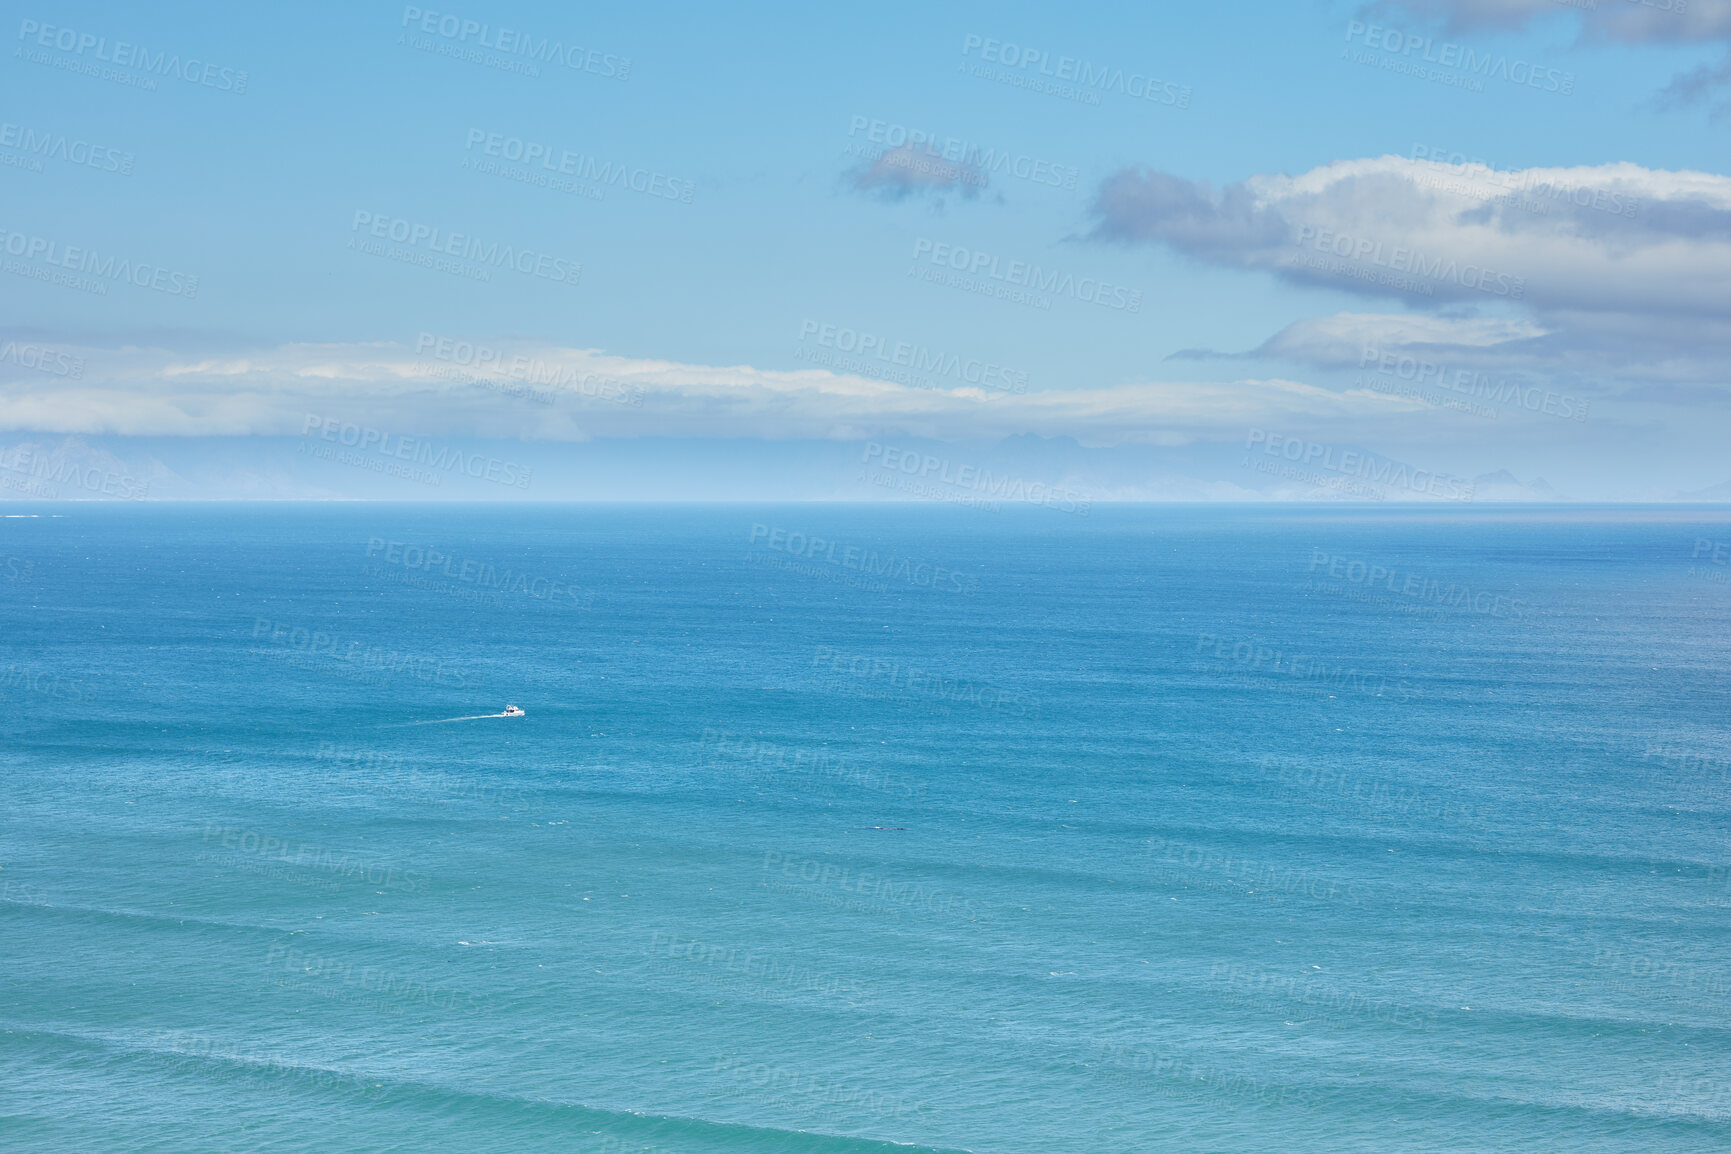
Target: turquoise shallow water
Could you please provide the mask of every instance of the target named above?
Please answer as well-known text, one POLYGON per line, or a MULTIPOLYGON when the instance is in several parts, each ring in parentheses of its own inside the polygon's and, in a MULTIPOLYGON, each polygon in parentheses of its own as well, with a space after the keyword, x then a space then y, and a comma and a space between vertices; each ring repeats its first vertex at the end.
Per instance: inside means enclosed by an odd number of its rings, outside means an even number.
POLYGON ((1104 509, 1090 515, 808 506, 676 508, 56 507, 0 522, 4 811, 0 832, 0 1145, 17 1150, 853 1151, 905 1147, 984 1150, 1723 1150, 1731 1140, 1730 777, 1731 587, 1697 542, 1731 540, 1731 517, 1709 510, 1104 509))

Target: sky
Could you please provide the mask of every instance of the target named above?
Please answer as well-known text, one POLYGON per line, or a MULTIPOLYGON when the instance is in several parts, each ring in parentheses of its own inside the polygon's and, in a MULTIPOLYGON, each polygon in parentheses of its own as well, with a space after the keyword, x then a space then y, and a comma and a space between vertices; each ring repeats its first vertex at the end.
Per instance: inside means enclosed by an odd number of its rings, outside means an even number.
POLYGON ((0 131, 0 499, 709 500, 912 500, 1083 508, 1100 501, 1637 501, 1731 499, 1731 0, 1405 0, 1369 4, 1296 1, 1197 5, 801 5, 307 4, 234 10, 232 5, 6 4, 0 131))

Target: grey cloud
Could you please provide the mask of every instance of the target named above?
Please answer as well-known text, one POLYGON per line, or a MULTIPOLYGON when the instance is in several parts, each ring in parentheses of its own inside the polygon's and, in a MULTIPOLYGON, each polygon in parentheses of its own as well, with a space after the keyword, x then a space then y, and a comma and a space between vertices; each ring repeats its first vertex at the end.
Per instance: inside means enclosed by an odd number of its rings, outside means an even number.
POLYGON ((898 201, 922 194, 958 192, 967 199, 977 197, 989 184, 988 174, 975 164, 948 160, 929 151, 905 145, 884 151, 879 157, 852 172, 848 181, 856 190, 887 200, 898 201))
MULTIPOLYGON (((1382 0, 1363 9, 1363 15, 1384 18, 1406 17, 1425 22, 1440 22, 1447 32, 1469 33, 1476 30, 1513 31, 1545 18, 1577 17, 1583 39, 1631 44, 1731 44, 1731 0, 1587 0, 1579 5, 1563 0, 1382 0)), ((1698 67, 1678 77, 1660 93, 1657 103, 1663 107, 1712 102, 1715 119, 1731 114, 1731 101, 1714 99, 1731 84, 1731 53, 1719 63, 1698 67)))
MULTIPOLYGON (((1706 102, 1718 91, 1731 85, 1731 52, 1717 64, 1703 65, 1675 78, 1659 96, 1658 104, 1662 107, 1673 107, 1706 102)), ((1731 112, 1731 103, 1719 102, 1713 106, 1714 119, 1722 119, 1731 112)))
POLYGON ((1402 15, 1420 20, 1441 22, 1448 31, 1519 30, 1542 18, 1577 18, 1586 37, 1630 43, 1698 43, 1731 40, 1731 0, 1599 0, 1595 3, 1578 5, 1561 0, 1383 0, 1364 9, 1366 14, 1390 17, 1402 15))
POLYGON ((1092 235, 1095 239, 1126 242, 1162 242, 1193 256, 1224 263, 1255 266, 1251 253, 1289 240, 1293 230, 1276 209, 1260 204, 1243 184, 1228 185, 1218 192, 1208 185, 1150 169, 1132 169, 1110 176, 1100 187, 1094 210, 1098 219, 1092 235))

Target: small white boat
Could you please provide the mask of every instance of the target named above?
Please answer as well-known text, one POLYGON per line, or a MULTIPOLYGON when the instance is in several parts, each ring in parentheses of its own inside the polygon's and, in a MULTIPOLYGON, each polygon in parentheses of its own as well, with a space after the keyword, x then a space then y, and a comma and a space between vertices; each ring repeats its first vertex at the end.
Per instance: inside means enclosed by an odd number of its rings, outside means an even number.
POLYGON ((512 704, 508 704, 503 712, 500 716, 509 717, 521 717, 526 715, 525 711, 512 704))

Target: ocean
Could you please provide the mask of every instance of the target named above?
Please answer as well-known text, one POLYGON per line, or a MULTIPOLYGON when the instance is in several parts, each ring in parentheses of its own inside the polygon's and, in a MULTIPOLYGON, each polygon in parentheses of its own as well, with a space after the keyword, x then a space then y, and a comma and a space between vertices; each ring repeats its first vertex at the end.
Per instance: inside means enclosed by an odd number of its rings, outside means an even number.
POLYGON ((1724 1150, 1731 1146, 1731 584, 1731 514, 1717 508, 1120 506, 986 510, 908 504, 730 506, 101 505, 14 504, 0 526, 4 816, 0 829, 0 1146, 10 1151, 1203 1151, 1724 1150))

